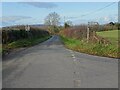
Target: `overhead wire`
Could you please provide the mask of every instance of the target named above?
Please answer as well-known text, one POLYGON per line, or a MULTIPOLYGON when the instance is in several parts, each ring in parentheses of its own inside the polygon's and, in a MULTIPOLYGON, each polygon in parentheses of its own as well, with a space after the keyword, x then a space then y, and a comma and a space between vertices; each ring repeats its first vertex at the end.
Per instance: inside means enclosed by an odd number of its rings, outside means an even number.
MULTIPOLYGON (((90 15, 92 15, 105 9, 106 8, 111 6, 115 4, 116 3, 118 2, 113 2, 105 6, 94 11, 88 12, 90 13, 84 14, 83 15, 76 17, 78 18, 73 18, 74 20, 79 18, 84 17, 90 15)), ((65 19, 65 16, 64 17, 65 19)))

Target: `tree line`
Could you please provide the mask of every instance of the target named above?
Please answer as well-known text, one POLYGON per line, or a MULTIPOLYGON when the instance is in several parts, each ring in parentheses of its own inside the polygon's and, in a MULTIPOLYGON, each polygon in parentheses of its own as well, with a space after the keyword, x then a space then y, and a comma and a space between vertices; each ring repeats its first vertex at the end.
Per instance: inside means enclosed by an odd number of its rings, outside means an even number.
MULTIPOLYGON (((48 27, 49 32, 53 34, 58 33, 61 29, 62 27, 62 29, 65 28, 65 29, 72 26, 73 27, 72 21, 68 21, 64 22, 64 26, 61 26, 60 23, 60 19, 61 21, 60 15, 55 12, 51 12, 53 13, 49 13, 48 16, 47 15, 44 21, 45 25, 49 26, 48 27)), ((99 25, 97 31, 101 31, 114 30, 120 30, 120 23, 116 22, 115 23, 113 22, 109 22, 109 23, 101 25, 99 25)))

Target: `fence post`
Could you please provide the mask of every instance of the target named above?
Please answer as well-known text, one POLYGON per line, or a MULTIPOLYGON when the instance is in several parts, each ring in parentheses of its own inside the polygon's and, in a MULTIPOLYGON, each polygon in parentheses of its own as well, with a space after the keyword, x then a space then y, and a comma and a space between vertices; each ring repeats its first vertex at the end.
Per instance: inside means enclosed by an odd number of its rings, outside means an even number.
POLYGON ((89 41, 90 37, 94 38, 95 35, 95 32, 96 30, 95 30, 96 28, 93 27, 96 27, 96 25, 99 25, 98 22, 88 22, 88 27, 87 27, 87 43, 89 41), (92 30, 90 31, 90 30, 92 30), (92 34, 91 34, 92 33, 92 34), (91 36, 92 35, 92 36, 91 36))
POLYGON ((87 27, 87 44, 89 40, 89 36, 90 30, 89 32, 89 27, 87 27))

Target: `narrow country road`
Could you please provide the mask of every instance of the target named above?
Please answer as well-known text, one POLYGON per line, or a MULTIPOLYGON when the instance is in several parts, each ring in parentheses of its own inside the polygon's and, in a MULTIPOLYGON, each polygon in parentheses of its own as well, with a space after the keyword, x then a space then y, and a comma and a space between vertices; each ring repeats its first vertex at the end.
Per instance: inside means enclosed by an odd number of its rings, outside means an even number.
POLYGON ((61 42, 59 36, 55 36, 41 44, 13 53, 9 54, 8 56, 4 58, 3 65, 3 88, 118 88, 118 60, 116 59, 101 57, 89 55, 72 51, 65 48, 61 42))

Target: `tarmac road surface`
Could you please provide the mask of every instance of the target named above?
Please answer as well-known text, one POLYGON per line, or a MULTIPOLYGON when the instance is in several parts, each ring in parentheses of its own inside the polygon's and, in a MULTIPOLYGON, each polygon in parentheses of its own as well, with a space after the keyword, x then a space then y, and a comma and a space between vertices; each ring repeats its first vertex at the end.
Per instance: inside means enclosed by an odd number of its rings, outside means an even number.
POLYGON ((61 42, 59 36, 55 35, 53 37, 46 41, 38 45, 25 49, 19 50, 10 54, 4 58, 3 65, 3 88, 118 88, 118 61, 117 59, 102 57, 94 56, 76 52, 65 48, 64 46, 61 42))

